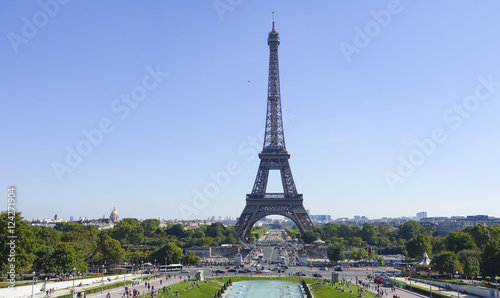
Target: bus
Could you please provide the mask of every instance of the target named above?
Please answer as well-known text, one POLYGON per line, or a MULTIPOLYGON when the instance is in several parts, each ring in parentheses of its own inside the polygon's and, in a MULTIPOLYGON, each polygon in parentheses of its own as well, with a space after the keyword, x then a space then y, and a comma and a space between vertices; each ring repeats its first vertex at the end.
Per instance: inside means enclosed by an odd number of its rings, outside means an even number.
POLYGON ((181 264, 171 264, 169 265, 160 265, 159 270, 159 272, 178 271, 181 271, 183 269, 183 265, 181 264))

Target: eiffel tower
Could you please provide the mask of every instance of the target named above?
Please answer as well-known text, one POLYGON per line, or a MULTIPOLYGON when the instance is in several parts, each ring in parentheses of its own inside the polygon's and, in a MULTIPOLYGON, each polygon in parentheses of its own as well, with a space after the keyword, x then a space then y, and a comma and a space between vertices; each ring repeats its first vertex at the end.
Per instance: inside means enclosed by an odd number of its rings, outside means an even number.
POLYGON ((282 215, 293 221, 297 226, 301 233, 312 230, 314 226, 303 205, 303 195, 298 193, 293 179, 288 160, 290 156, 286 149, 284 136, 281 105, 278 54, 278 46, 280 42, 279 33, 275 30, 274 11, 273 14, 273 25, 268 37, 268 43, 270 51, 266 123, 263 150, 259 155, 260 161, 256 179, 251 194, 246 195, 246 205, 235 227, 240 239, 244 240, 248 238, 252 227, 257 220, 268 215, 282 215), (283 189, 283 193, 267 193, 266 189, 270 170, 280 170, 283 189))

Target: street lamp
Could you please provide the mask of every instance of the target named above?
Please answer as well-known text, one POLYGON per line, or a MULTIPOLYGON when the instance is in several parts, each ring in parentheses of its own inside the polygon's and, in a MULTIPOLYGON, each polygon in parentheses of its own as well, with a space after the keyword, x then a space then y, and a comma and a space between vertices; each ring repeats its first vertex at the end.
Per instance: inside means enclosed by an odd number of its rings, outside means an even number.
POLYGON ((75 278, 75 274, 76 268, 73 268, 73 289, 72 293, 74 297, 75 292, 74 287, 75 278))
POLYGON ((457 274, 457 296, 458 298, 460 297, 459 290, 459 280, 458 282, 459 277, 458 273, 460 272, 456 271, 455 272, 456 276, 457 274))
POLYGON ((104 269, 104 265, 101 265, 102 270, 101 271, 101 278, 102 276, 101 283, 101 293, 103 293, 103 281, 104 269))
POLYGON ((33 278, 32 289, 32 293, 31 297, 33 298, 34 296, 34 290, 35 276, 36 272, 34 270, 33 273, 33 278))
POLYGON ((496 295, 494 296, 498 297, 498 276, 495 276, 496 286, 496 295))
POLYGON ((430 279, 429 283, 430 291, 430 297, 432 298, 432 280, 431 267, 429 267, 429 275, 430 279))

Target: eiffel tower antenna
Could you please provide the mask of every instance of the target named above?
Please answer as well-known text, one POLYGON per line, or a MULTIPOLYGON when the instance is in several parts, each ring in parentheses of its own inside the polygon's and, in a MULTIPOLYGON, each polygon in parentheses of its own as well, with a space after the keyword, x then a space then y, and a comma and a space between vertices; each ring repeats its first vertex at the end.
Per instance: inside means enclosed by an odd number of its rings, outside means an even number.
POLYGON ((263 149, 259 155, 260 163, 252 192, 246 196, 246 205, 236 224, 235 229, 242 240, 247 239, 253 226, 259 219, 268 215, 282 215, 293 221, 302 233, 312 230, 314 226, 304 207, 302 194, 298 194, 293 178, 288 160, 290 156, 286 149, 284 136, 281 105, 280 82, 279 74, 278 49, 280 42, 279 33, 275 30, 274 11, 273 14, 273 26, 268 38, 268 43, 270 50, 267 104, 266 122, 263 149), (269 170, 280 170, 283 193, 266 193, 269 174, 269 170))
POLYGON ((273 10, 272 14, 273 12, 273 18, 272 29, 274 32, 275 28, 275 13, 273 10))

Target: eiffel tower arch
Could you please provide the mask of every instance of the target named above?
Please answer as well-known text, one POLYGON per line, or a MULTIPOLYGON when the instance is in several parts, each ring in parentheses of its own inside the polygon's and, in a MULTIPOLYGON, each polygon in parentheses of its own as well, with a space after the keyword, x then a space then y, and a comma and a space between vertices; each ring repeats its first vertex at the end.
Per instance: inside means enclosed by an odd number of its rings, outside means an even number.
POLYGON ((303 205, 303 194, 298 194, 289 164, 290 155, 286 150, 282 119, 278 53, 278 47, 280 43, 279 33, 275 30, 274 11, 273 14, 273 26, 268 38, 268 44, 270 48, 266 123, 263 150, 259 155, 260 163, 252 192, 246 196, 246 205, 234 228, 243 241, 247 239, 253 226, 259 219, 268 215, 282 215, 293 221, 297 226, 301 233, 312 230, 314 226, 303 205), (270 170, 279 170, 283 189, 283 193, 266 193, 270 170))

